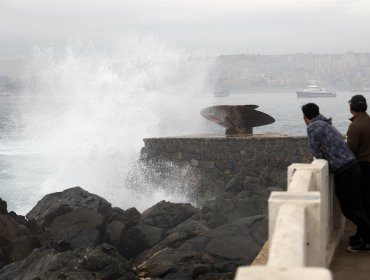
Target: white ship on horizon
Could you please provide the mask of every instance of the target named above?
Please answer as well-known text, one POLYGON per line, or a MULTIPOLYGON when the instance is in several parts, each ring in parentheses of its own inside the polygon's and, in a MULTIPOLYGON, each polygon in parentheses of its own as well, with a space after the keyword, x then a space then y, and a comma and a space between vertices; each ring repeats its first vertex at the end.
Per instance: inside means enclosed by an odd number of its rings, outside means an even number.
POLYGON ((336 97, 336 94, 323 88, 318 86, 318 85, 313 84, 303 89, 298 90, 296 93, 298 98, 311 98, 330 97, 336 97))

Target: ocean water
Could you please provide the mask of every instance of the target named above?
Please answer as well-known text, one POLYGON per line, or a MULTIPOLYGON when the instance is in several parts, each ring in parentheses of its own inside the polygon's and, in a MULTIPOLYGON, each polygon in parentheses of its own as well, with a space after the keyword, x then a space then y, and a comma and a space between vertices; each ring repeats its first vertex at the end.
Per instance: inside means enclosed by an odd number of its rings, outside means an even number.
POLYGON ((171 181, 162 182, 162 186, 150 179, 150 171, 135 163, 144 144, 142 138, 207 133, 223 133, 224 129, 202 118, 199 113, 202 108, 214 105, 225 104, 233 105, 254 104, 259 106, 258 110, 269 114, 276 119, 276 123, 254 129, 255 133, 271 132, 292 135, 305 135, 305 128, 300 107, 307 102, 316 102, 325 116, 333 118, 334 125, 344 134, 348 128, 350 114, 347 102, 353 93, 339 91, 336 98, 298 99, 294 92, 258 92, 245 94, 233 91, 228 97, 212 97, 213 87, 210 77, 214 65, 209 61, 195 63, 187 58, 187 54, 173 50, 152 38, 138 38, 134 37, 103 51, 97 51, 90 45, 84 46, 80 44, 66 47, 65 52, 56 54, 52 48, 44 50, 36 49, 24 75, 27 79, 26 87, 20 96, 0 96, 0 197, 8 202, 8 209, 21 214, 27 213, 45 194, 60 191, 70 187, 79 186, 104 197, 114 205, 125 209, 135 206, 141 211, 164 199, 176 202, 189 202, 188 191, 187 170, 175 170, 171 181))
MULTIPOLYGON (((143 177, 142 188, 139 192, 131 192, 129 187, 124 184, 126 172, 139 156, 140 150, 143 145, 142 138, 167 135, 182 135, 201 133, 223 133, 224 129, 202 119, 199 112, 194 112, 195 116, 189 116, 188 121, 185 117, 181 121, 188 122, 194 124, 198 122, 204 125, 201 129, 175 131, 169 134, 170 128, 164 133, 151 133, 135 135, 136 132, 131 130, 130 125, 143 125, 132 120, 122 123, 121 132, 114 131, 121 125, 115 124, 110 129, 95 121, 73 119, 62 127, 60 123, 56 123, 54 129, 50 123, 45 129, 53 130, 43 134, 39 127, 31 128, 37 130, 38 135, 31 137, 29 131, 25 132, 23 127, 17 127, 17 123, 22 122, 24 117, 19 109, 24 107, 24 102, 34 104, 33 97, 0 97, 0 124, 1 128, 0 141, 0 197, 7 201, 9 209, 23 214, 29 211, 44 194, 79 185, 88 190, 103 196, 115 205, 124 209, 134 206, 142 210, 163 199, 174 201, 188 201, 183 189, 186 179, 186 171, 179 171, 180 177, 182 172, 185 177, 176 182, 172 182, 174 192, 170 193, 156 189, 155 193, 149 191, 154 186, 146 185, 143 177)), ((255 133, 280 133, 290 135, 305 135, 305 128, 300 107, 307 102, 316 102, 320 107, 323 114, 333 118, 333 123, 344 134, 349 124, 348 119, 350 115, 347 102, 353 93, 340 92, 336 98, 324 98, 312 100, 306 99, 297 99, 294 92, 281 93, 283 92, 269 93, 260 92, 244 94, 232 94, 227 97, 199 97, 198 103, 207 106, 219 104, 259 104, 259 110, 269 114, 275 118, 276 123, 254 129, 255 133)), ((51 117, 49 112, 38 117, 51 117)), ((166 125, 170 126, 175 125, 165 119, 166 125)), ((151 176, 143 172, 140 176, 151 176)), ((67 114, 64 118, 71 118, 67 114)))

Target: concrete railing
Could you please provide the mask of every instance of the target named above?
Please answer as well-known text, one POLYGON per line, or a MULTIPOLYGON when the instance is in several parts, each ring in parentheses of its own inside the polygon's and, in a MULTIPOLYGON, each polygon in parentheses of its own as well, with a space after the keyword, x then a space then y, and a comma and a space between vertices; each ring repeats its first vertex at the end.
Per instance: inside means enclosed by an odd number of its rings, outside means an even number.
POLYGON ((343 231, 344 219, 341 214, 339 206, 334 194, 333 180, 329 174, 327 161, 315 159, 311 164, 293 164, 288 167, 288 186, 286 192, 272 192, 269 199, 269 240, 268 259, 266 265, 239 267, 235 280, 272 279, 328 280, 333 278, 328 268, 343 231))

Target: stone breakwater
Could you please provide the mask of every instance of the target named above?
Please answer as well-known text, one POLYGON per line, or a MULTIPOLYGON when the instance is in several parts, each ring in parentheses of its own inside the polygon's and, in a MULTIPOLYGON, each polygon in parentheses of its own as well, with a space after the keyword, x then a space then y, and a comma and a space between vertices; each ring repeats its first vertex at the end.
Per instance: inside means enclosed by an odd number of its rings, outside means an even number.
MULTIPOLYGON (((218 280, 233 279, 238 266, 249 264, 253 261, 267 238, 266 201, 270 191, 286 185, 286 167, 293 162, 310 161, 307 149, 307 139, 283 137, 259 138, 223 138, 173 138, 145 139, 141 162, 158 171, 163 167, 163 162, 171 162, 175 165, 166 165, 166 169, 183 165, 189 166, 192 176, 198 176, 200 184, 193 191, 203 198, 197 207, 187 203, 159 202, 141 213, 134 208, 124 209, 113 207, 103 198, 77 187, 46 195, 25 217, 8 211, 6 202, 0 199, 0 280, 69 279, 117 279, 121 280, 142 279, 177 279, 218 280)), ((166 174, 161 173, 162 179, 166 180, 166 174)))
POLYGON ((286 189, 287 167, 293 163, 308 163, 312 161, 312 157, 309 151, 307 137, 291 137, 275 135, 261 135, 241 137, 209 136, 204 136, 171 137, 161 138, 150 138, 144 139, 145 146, 142 150, 142 158, 146 161, 159 163, 165 161, 170 161, 180 166, 189 166, 192 174, 196 179, 196 191, 200 197, 211 197, 223 191, 231 185, 235 188, 235 184, 242 185, 254 185, 262 191, 268 188, 286 189))

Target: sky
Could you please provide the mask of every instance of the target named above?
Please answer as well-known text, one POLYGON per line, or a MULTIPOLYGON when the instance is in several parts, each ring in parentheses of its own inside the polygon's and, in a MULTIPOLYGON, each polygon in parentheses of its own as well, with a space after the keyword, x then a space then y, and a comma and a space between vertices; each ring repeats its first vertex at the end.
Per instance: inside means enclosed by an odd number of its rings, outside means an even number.
POLYGON ((5 66, 6 60, 27 56, 34 45, 65 45, 74 37, 79 36, 84 40, 91 41, 98 45, 110 44, 124 33, 128 32, 156 36, 170 45, 202 53, 219 54, 253 53, 266 54, 315 53, 341 53, 349 51, 370 52, 370 1, 366 0, 31 0, 0 0, 0 58, 5 66))

